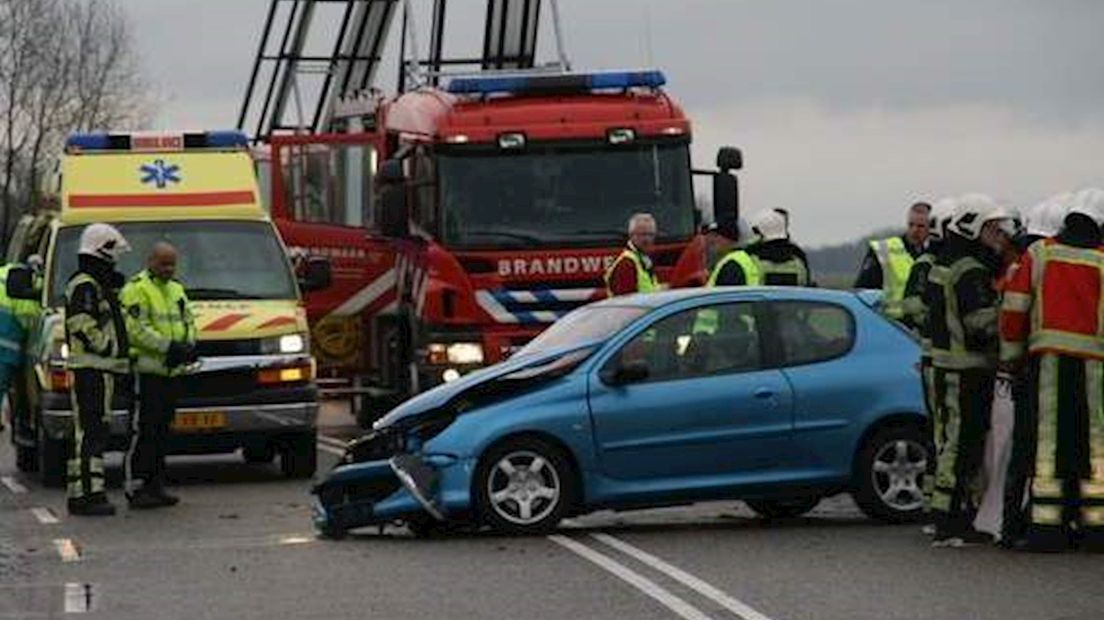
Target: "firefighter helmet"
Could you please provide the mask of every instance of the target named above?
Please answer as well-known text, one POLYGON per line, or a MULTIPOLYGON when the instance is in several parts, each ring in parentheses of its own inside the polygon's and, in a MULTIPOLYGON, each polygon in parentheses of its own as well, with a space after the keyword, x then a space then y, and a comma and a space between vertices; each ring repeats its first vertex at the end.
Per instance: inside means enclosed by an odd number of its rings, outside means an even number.
POLYGON ((786 220, 781 213, 775 210, 771 209, 757 213, 750 222, 753 232, 758 236, 760 241, 784 240, 788 238, 786 220))
POLYGON ((80 236, 78 254, 94 256, 114 263, 122 255, 131 250, 129 243, 115 227, 105 223, 94 223, 85 227, 80 236))

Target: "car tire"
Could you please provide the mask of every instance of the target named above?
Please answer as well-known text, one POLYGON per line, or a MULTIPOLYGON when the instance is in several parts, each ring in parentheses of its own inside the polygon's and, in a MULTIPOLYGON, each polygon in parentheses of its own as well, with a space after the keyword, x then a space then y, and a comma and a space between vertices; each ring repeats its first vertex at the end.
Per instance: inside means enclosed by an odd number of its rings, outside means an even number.
POLYGON ((491 448, 481 459, 474 478, 473 494, 478 521, 501 533, 525 535, 543 534, 553 530, 572 508, 579 491, 573 466, 569 458, 562 449, 546 441, 532 437, 519 437, 507 440, 491 448))
POLYGON ((763 499, 745 500, 746 505, 761 517, 768 519, 787 519, 802 516, 816 507, 820 500, 819 496, 808 497, 777 499, 763 499))
POLYGON ((275 446, 271 443, 243 446, 242 455, 246 463, 253 464, 268 464, 274 461, 276 454, 275 446))
POLYGON ((48 488, 58 488, 65 485, 67 477, 67 471, 70 449, 68 441, 53 439, 45 435, 41 423, 37 435, 37 447, 35 451, 38 457, 37 467, 42 485, 48 488))
POLYGON ((414 537, 424 539, 439 538, 446 535, 452 531, 448 523, 440 521, 429 515, 416 515, 406 518, 404 522, 407 528, 414 537))
POLYGON ((923 514, 923 480, 933 461, 933 452, 928 440, 920 427, 914 424, 906 424, 886 427, 875 432, 862 446, 856 460, 855 480, 852 495, 858 506, 868 517, 890 523, 908 523, 920 520, 923 514))
POLYGON ((311 431, 290 437, 284 442, 281 450, 280 459, 281 473, 288 478, 308 478, 314 475, 317 467, 317 435, 315 431, 311 431))

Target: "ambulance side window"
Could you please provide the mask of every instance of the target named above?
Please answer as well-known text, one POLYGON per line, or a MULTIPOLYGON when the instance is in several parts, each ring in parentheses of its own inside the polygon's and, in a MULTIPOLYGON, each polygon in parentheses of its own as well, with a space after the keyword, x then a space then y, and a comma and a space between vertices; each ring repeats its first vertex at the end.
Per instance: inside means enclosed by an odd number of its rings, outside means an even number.
POLYGON ((438 227, 437 191, 434 162, 426 147, 419 147, 412 158, 412 190, 411 194, 413 198, 412 212, 414 221, 428 232, 436 236, 439 232, 438 227))

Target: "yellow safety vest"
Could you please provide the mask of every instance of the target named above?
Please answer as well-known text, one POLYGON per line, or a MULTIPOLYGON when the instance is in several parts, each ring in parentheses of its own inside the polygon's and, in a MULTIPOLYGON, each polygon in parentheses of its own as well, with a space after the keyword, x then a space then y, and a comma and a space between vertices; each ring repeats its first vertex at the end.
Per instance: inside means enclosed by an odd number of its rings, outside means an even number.
POLYGON ((610 286, 610 281, 613 272, 619 263, 623 260, 630 260, 634 265, 637 277, 637 292, 642 293, 648 293, 658 291, 663 289, 653 273, 646 268, 644 258, 634 249, 626 248, 621 253, 605 272, 604 277, 606 288, 607 296, 611 297, 614 295, 610 286))
POLYGON ((741 268, 744 274, 746 286, 757 286, 762 285, 763 279, 762 269, 757 259, 744 250, 735 250, 730 252, 717 263, 709 277, 706 286, 711 287, 716 286, 716 282, 721 272, 726 265, 731 262, 737 263, 741 268))
POLYGON ((913 265, 914 260, 905 247, 904 241, 899 237, 894 237, 886 239, 870 241, 870 246, 878 260, 882 270, 885 314, 898 320, 904 316, 904 310, 901 305, 905 292, 908 277, 913 265))
POLYGON ((106 293, 97 280, 87 273, 79 272, 69 282, 66 289, 67 308, 76 289, 81 285, 90 284, 96 289, 99 302, 95 316, 85 313, 81 313, 66 317, 66 340, 69 347, 69 356, 65 362, 68 370, 90 369, 119 374, 127 374, 130 369, 129 360, 122 349, 121 341, 126 335, 117 333, 113 309, 106 293))
POLYGON ((131 279, 120 293, 120 299, 125 311, 127 327, 130 338, 130 356, 134 359, 136 372, 169 376, 179 374, 182 368, 169 369, 166 365, 166 355, 171 342, 191 343, 195 341, 196 333, 193 314, 183 285, 175 280, 162 282, 154 278, 146 271, 142 271, 131 279))

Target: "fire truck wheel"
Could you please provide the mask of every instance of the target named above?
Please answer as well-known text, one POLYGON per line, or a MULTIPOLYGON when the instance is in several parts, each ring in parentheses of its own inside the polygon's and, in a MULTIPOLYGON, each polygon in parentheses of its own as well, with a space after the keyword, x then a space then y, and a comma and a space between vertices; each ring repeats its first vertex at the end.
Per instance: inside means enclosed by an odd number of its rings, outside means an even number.
POLYGON ((308 478, 314 475, 317 465, 317 434, 314 430, 290 437, 285 440, 281 449, 281 471, 284 476, 290 478, 308 478))

